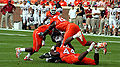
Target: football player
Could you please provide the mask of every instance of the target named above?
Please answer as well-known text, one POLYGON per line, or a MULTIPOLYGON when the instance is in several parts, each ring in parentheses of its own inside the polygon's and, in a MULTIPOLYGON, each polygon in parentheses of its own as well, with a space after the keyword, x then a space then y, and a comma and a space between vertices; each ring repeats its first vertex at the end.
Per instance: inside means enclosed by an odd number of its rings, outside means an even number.
POLYGON ((118 7, 118 24, 120 24, 120 4, 118 7))
MULTIPOLYGON (((33 47, 27 48, 16 48, 16 57, 19 58, 20 53, 23 52, 29 52, 27 56, 25 56, 24 60, 32 60, 34 59, 30 59, 30 56, 36 52, 38 52, 38 50, 42 47, 42 43, 43 37, 41 37, 39 36, 40 32, 45 32, 46 28, 47 30, 49 26, 47 25, 43 25, 34 30, 33 35, 33 47)), ((48 33, 51 34, 51 32, 48 33)))
POLYGON ((49 19, 49 20, 55 16, 56 15, 60 15, 60 13, 56 11, 56 7, 54 6, 49 9, 51 10, 46 12, 46 17, 43 22, 44 24, 46 20, 49 19))
MULTIPOLYGON (((39 27, 35 30, 34 29, 33 36, 33 47, 29 48, 16 48, 16 57, 19 58, 20 53, 23 52, 29 52, 28 55, 23 59, 26 60, 32 60, 34 59, 30 59, 30 56, 36 52, 38 52, 38 51, 42 46, 42 42, 43 38, 38 35, 42 33, 40 32, 44 32, 47 28, 48 29, 49 26, 47 25, 43 25, 39 27)), ((49 33, 51 36, 52 41, 57 43, 55 44, 57 45, 61 45, 61 43, 63 39, 63 33, 62 33, 56 29, 53 29, 51 33, 50 31, 49 33)), ((73 49, 74 49, 72 45, 69 43, 70 47, 73 49)))
POLYGON ((44 3, 40 9, 41 11, 41 24, 39 25, 43 24, 43 21, 46 17, 46 12, 50 9, 44 6, 46 5, 44 3))
POLYGON ((109 19, 110 32, 110 36, 112 36, 112 24, 113 24, 115 29, 114 30, 114 35, 117 36, 118 36, 118 31, 116 19, 118 18, 118 15, 117 8, 114 8, 114 4, 112 4, 111 7, 112 8, 108 10, 108 16, 107 16, 109 19))
MULTIPOLYGON (((65 46, 73 40, 76 39, 84 46, 90 46, 92 44, 96 44, 92 41, 86 41, 86 40, 83 34, 82 33, 82 32, 78 25, 77 25, 73 23, 71 23, 62 18, 58 16, 54 16, 50 21, 50 24, 48 25, 50 25, 48 29, 41 35, 40 36, 48 35, 46 34, 54 28, 59 29, 57 30, 64 31, 65 32, 64 37, 62 44, 62 46, 65 46)), ((106 48, 104 50, 106 55, 106 48)), ((101 45, 105 43, 100 43, 101 45)), ((98 42, 97 44, 99 44, 98 42)))
POLYGON ((25 1, 22 2, 24 3, 20 6, 22 10, 23 22, 23 29, 27 30, 25 29, 27 29, 28 17, 29 12, 30 4, 29 4, 25 1))
POLYGON ((95 45, 93 44, 92 43, 88 49, 86 49, 88 50, 80 54, 76 53, 75 52, 72 48, 66 47, 53 46, 50 51, 49 53, 44 54, 39 57, 40 58, 46 58, 46 61, 49 62, 65 62, 71 64, 80 64, 84 65, 82 64, 87 65, 98 65, 99 63, 99 49, 101 48, 97 47, 99 48, 95 47, 95 45), (90 58, 85 57, 91 50, 92 52, 92 50, 94 47, 96 48, 95 49, 94 60, 90 58))
POLYGON ((37 2, 36 1, 34 6, 33 4, 32 10, 33 8, 32 12, 33 10, 34 21, 35 29, 36 29, 38 24, 40 24, 40 19, 39 15, 40 11, 40 4, 39 6, 37 2))

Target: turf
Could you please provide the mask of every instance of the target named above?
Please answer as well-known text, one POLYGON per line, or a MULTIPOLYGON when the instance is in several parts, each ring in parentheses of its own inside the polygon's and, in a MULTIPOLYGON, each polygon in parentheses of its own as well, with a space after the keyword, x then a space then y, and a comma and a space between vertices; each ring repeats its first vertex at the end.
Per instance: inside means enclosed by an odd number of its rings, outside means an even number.
MULTIPOLYGON (((49 35, 48 37, 47 35, 47 38, 45 42, 47 44, 39 50, 40 51, 36 53, 32 56, 30 57, 34 59, 33 61, 24 61, 23 59, 26 55, 27 53, 26 52, 22 52, 19 59, 17 58, 16 57, 15 52, 15 48, 18 47, 32 47, 32 32, 23 32, 10 31, 0 30, 0 33, 3 33, 1 34, 0 35, 0 67, 93 67, 93 65, 78 65, 62 63, 49 63, 45 62, 45 59, 39 59, 38 57, 44 53, 49 51, 52 45, 54 45, 56 44, 52 42, 49 35), (27 36, 11 35, 5 35, 7 34, 20 34, 25 35, 27 36)), ((117 41, 115 42, 108 42, 108 51, 107 55, 104 55, 101 49, 100 53, 100 61, 99 65, 95 65, 95 66, 100 67, 111 67, 115 66, 118 67, 120 64, 120 53, 119 55, 120 48, 120 38, 102 37, 89 36, 85 36, 85 37, 87 41, 92 41, 90 40, 98 42, 107 41, 117 41), (117 43, 118 41, 119 43, 117 43)), ((73 40, 75 41, 72 41, 72 43, 75 48, 75 52, 77 53, 81 53, 85 51, 89 47, 85 47, 80 44, 77 40, 73 40)), ((88 54, 87 57, 94 59, 93 58, 94 54, 94 50, 88 54)))

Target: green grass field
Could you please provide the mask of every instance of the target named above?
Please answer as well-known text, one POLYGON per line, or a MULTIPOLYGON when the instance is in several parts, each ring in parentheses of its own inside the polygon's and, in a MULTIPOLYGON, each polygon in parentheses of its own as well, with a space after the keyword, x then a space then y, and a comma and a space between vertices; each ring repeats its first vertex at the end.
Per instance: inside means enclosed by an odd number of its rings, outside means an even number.
MULTIPOLYGON (((44 53, 49 51, 52 45, 55 45, 51 40, 49 36, 47 36, 46 43, 46 45, 39 50, 40 51, 31 56, 34 60, 32 61, 24 61, 23 59, 27 54, 26 52, 22 52, 19 59, 17 58, 16 57, 15 52, 15 48, 18 47, 23 47, 27 48, 28 47, 32 47, 32 32, 26 32, 10 31, 0 30, 0 67, 93 67, 93 65, 78 65, 62 63, 49 63, 45 62, 45 59, 39 59, 39 56, 43 54, 44 53), (23 35, 25 36, 22 36, 23 35)), ((110 41, 112 42, 108 42, 108 51, 107 55, 104 55, 101 49, 100 54, 100 61, 99 65, 95 65, 95 66, 100 67, 114 67, 112 66, 116 67, 120 66, 120 38, 106 37, 87 36, 85 36, 85 37, 87 41, 92 41, 90 40, 98 42, 106 41, 110 41)), ((77 40, 73 40, 75 41, 72 41, 72 43, 76 50, 74 51, 77 53, 81 53, 85 51, 89 47, 85 47, 80 44, 77 40)), ((93 58, 94 54, 94 50, 88 54, 87 57, 94 59, 93 58)))

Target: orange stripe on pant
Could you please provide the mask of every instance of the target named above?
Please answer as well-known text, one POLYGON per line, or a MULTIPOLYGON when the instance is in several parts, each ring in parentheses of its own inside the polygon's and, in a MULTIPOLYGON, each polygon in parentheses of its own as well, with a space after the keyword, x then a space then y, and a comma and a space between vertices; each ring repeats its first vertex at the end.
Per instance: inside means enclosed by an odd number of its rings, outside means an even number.
POLYGON ((34 30, 33 35, 33 51, 39 52, 38 51, 42 46, 42 38, 39 37, 38 32, 37 30, 34 30))

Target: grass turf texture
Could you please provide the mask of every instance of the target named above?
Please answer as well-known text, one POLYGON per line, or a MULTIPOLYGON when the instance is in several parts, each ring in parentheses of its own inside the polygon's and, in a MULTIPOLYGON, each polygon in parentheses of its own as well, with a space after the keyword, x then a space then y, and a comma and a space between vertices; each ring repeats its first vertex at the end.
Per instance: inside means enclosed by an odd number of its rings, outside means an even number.
MULTIPOLYGON (((32 32, 22 32, 10 31, 0 30, 0 33, 4 33, 2 34, 0 34, 0 67, 79 67, 77 66, 82 67, 93 67, 93 65, 78 65, 62 63, 49 63, 45 62, 45 59, 39 59, 38 57, 44 53, 49 51, 52 45, 54 45, 56 44, 52 42, 50 36, 47 36, 46 41, 45 40, 46 45, 42 47, 39 51, 30 57, 34 59, 33 61, 24 61, 23 59, 27 54, 26 52, 22 52, 19 59, 17 57, 16 59, 15 48, 18 47, 22 47, 20 48, 24 47, 26 48, 28 47, 32 47, 32 32), (18 34, 27 35, 27 36, 11 35, 6 35, 6 33, 9 34, 18 34)), ((101 49, 100 54, 100 61, 99 65, 95 65, 95 66, 100 67, 111 67, 115 66, 118 67, 120 64, 120 55, 119 53, 120 49, 120 45, 119 45, 120 43, 112 42, 109 42, 108 45, 108 51, 107 55, 104 55, 101 49)), ((105 41, 117 41, 119 42, 120 40, 120 38, 101 37, 85 36, 85 37, 87 41, 92 41, 90 40, 98 42, 105 41)), ((73 40, 75 41, 72 41, 73 46, 74 46, 76 54, 77 53, 81 53, 85 51, 89 47, 85 47, 80 44, 77 40, 73 40)), ((94 59, 93 58, 94 54, 94 50, 88 54, 87 57, 94 59)))

